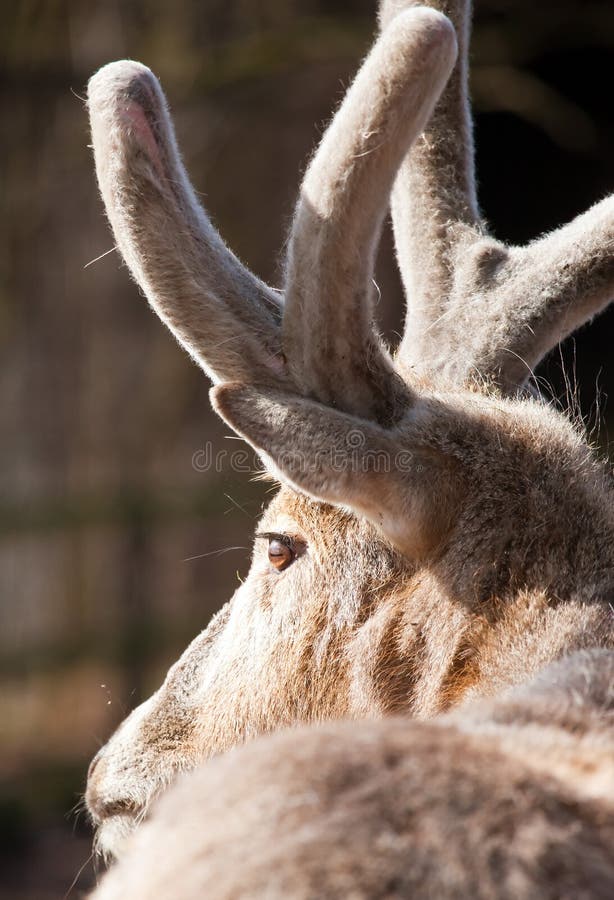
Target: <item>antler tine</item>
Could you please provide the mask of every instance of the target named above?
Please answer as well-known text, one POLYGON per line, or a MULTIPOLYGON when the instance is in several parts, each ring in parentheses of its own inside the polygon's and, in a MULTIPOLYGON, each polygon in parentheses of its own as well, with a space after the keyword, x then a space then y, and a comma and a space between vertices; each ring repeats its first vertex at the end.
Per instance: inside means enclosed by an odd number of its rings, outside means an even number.
MULTIPOLYGON (((402 164, 392 192, 392 216, 397 256, 408 304, 407 323, 397 357, 406 365, 427 369, 434 341, 430 326, 440 319, 445 310, 453 279, 454 261, 462 246, 475 240, 482 232, 475 185, 472 123, 468 95, 468 49, 471 15, 471 0, 422 0, 425 4, 447 15, 455 27, 459 49, 456 65, 421 139, 414 144, 402 164)), ((400 11, 420 5, 419 0, 381 0, 379 13, 381 26, 385 28, 400 11)))
POLYGON ((165 99, 156 77, 144 66, 129 60, 106 65, 89 82, 88 97, 95 159, 100 188, 119 249, 153 307, 182 344, 214 380, 239 380, 284 383, 281 353, 280 304, 276 294, 249 272, 226 246, 197 201, 181 161, 165 99))
POLYGON ((525 382, 530 372, 554 346, 605 308, 614 298, 614 196, 609 196, 560 229, 535 241, 524 248, 509 248, 509 258, 491 289, 490 303, 499 309, 494 331, 487 337, 483 328, 476 327, 475 334, 482 338, 473 355, 474 367, 498 382, 504 391, 512 392, 525 382))
POLYGON ((347 412, 387 420, 395 403, 395 384, 392 364, 373 331, 372 316, 374 254, 396 171, 410 144, 423 130, 457 57, 454 31, 448 19, 431 9, 417 9, 398 16, 379 38, 356 77, 306 173, 289 242, 286 299, 283 324, 285 349, 293 379, 321 401, 338 405, 347 412))

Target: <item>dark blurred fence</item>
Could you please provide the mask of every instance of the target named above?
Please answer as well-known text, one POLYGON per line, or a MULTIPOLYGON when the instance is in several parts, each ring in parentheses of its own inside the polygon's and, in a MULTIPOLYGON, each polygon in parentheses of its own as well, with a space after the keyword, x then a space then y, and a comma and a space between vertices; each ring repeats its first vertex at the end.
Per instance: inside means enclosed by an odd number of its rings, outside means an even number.
MULTIPOLYGON (((303 163, 373 35, 375 2, 307 0, 224 0, 86 3, 82 0, 19 0, 6 12, 1 44, 3 242, 0 251, 0 725, 0 838, 6 854, 0 897, 62 897, 88 852, 89 835, 74 827, 68 814, 82 789, 88 760, 126 711, 158 684, 166 667, 231 593, 238 573, 246 572, 253 523, 265 498, 264 489, 227 469, 202 471, 198 455, 208 442, 221 449, 225 430, 209 413, 206 381, 147 308, 114 251, 91 263, 113 246, 96 192, 82 100, 87 77, 105 61, 124 56, 142 59, 160 75, 175 113, 185 161, 216 222, 235 251, 265 279, 278 282, 277 262, 303 163)), ((520 242, 571 217, 614 187, 612 93, 614 10, 609 2, 478 1, 473 58, 482 205, 500 237, 520 242)), ((608 364, 613 318, 607 316, 564 353, 568 369, 576 358, 584 410, 591 409, 597 373, 608 364)), ((387 235, 380 263, 381 325, 392 341, 401 320, 401 300, 387 235)), ((555 354, 548 372, 556 393, 564 388, 555 354)), ((605 393, 614 377, 612 366, 600 376, 605 393)), ((92 875, 88 868, 72 893, 77 897, 92 875)))

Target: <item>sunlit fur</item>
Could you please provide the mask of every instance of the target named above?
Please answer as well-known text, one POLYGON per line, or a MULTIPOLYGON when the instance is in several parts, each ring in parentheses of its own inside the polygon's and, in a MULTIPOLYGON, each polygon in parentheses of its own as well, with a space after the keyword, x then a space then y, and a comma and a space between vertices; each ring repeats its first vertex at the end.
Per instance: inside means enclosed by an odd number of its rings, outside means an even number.
MULTIPOLYGON (((539 679, 511 707, 500 692, 528 682, 552 661, 563 660, 546 678, 546 694, 563 670, 563 698, 573 707, 578 673, 608 667, 614 645, 614 509, 610 473, 589 447, 577 424, 536 399, 522 399, 528 369, 562 336, 598 311, 613 295, 611 198, 551 236, 520 251, 495 244, 485 233, 476 205, 466 81, 469 5, 463 0, 435 3, 452 17, 402 1, 381 4, 384 27, 308 168, 291 233, 284 288, 285 304, 233 257, 199 206, 179 157, 165 100, 153 74, 136 62, 107 65, 90 81, 89 102, 99 183, 118 246, 155 310, 216 383, 211 400, 223 419, 255 448, 281 487, 257 530, 296 538, 305 551, 282 573, 268 563, 266 539, 256 537, 250 574, 231 600, 171 669, 161 689, 124 722, 91 766, 86 799, 103 853, 120 855, 128 834, 177 775, 246 742, 245 750, 204 766, 186 822, 213 815, 213 826, 226 829, 226 848, 215 864, 231 872, 233 834, 258 848, 265 873, 279 864, 300 896, 395 896, 366 889, 372 878, 387 885, 386 854, 364 859, 358 836, 378 834, 389 787, 381 764, 390 746, 424 806, 424 831, 396 831, 403 851, 424 862, 424 896, 453 896, 456 882, 476 897, 471 866, 463 873, 462 807, 445 799, 466 779, 474 805, 491 798, 483 819, 471 818, 467 847, 483 844, 498 802, 513 808, 504 825, 529 829, 546 799, 554 804, 550 823, 575 860, 584 847, 558 816, 572 794, 601 805, 599 815, 583 805, 576 820, 596 846, 611 825, 612 807, 606 796, 607 767, 593 780, 577 775, 597 757, 608 706, 578 713, 587 733, 567 755, 565 726, 553 737, 522 724, 541 705, 539 679), (345 835, 358 835, 353 865, 365 880, 339 887, 351 851, 346 844, 318 874, 317 890, 278 830, 250 833, 250 818, 263 799, 262 760, 279 776, 275 789, 304 813, 305 829, 339 840, 339 830, 326 831, 316 805, 310 814, 300 802, 318 767, 342 779, 361 760, 374 792, 373 814, 332 794, 345 835), (374 253, 391 190, 398 255, 409 303, 405 336, 394 359, 372 328, 374 253), (332 463, 330 453, 345 454, 358 434, 362 456, 396 461, 388 467, 344 468, 332 463), (492 747, 489 729, 503 709, 515 711, 492 747), (256 737, 298 724, 309 728, 251 743, 256 737), (433 808, 433 844, 417 851, 433 808), (440 845, 447 830, 457 842, 442 863, 440 845), (596 669, 579 650, 602 648, 596 669), (352 725, 313 726, 338 719, 362 720, 352 725), (227 793, 218 785, 223 773, 232 781, 227 793), (275 855, 277 846, 289 847, 283 861, 275 855), (557 773, 550 782, 542 759, 557 773), (269 833, 270 857, 261 849, 269 833)), ((541 897, 535 869, 521 885, 523 841, 505 844, 512 882, 541 897)), ((604 869, 598 852, 583 868, 598 897, 604 869)), ((177 793, 166 809, 185 803, 186 793, 177 793)), ((269 896, 285 895, 281 880, 269 896)))
POLYGON ((420 724, 400 717, 360 725, 331 723, 262 739, 197 769, 164 797, 150 820, 136 835, 127 855, 103 882, 95 900, 122 900, 125 896, 160 900, 245 897, 340 898, 508 898, 512 900, 610 899, 614 877, 612 793, 614 782, 614 654, 595 650, 572 655, 527 685, 420 724))
POLYGON ((424 442, 446 445, 448 456, 458 460, 452 476, 463 485, 451 526, 429 559, 416 564, 397 551, 370 525, 350 514, 282 488, 256 530, 296 535, 307 544, 307 552, 282 574, 268 563, 266 540, 256 539, 253 564, 245 583, 172 669, 160 691, 126 720, 102 753, 89 787, 90 810, 104 820, 101 845, 113 853, 118 845, 117 817, 109 814, 120 800, 121 821, 131 821, 175 774, 256 735, 297 723, 343 718, 371 718, 402 711, 424 719, 472 697, 491 695, 510 684, 519 684, 550 661, 581 647, 614 646, 611 603, 614 595, 614 507, 610 477, 571 424, 555 411, 534 401, 493 400, 474 393, 445 398, 446 428, 442 429, 442 397, 432 400, 434 421, 424 423, 424 442))

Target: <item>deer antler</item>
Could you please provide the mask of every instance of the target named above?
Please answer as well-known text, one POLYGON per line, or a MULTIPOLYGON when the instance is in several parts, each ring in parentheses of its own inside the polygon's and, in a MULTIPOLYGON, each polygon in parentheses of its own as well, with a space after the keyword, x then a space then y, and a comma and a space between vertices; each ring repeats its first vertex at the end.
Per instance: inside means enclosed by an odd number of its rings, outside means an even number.
MULTIPOLYGON (((392 214, 399 265, 408 300, 407 326, 396 358, 400 368, 444 377, 461 384, 476 375, 494 380, 506 392, 513 392, 525 382, 533 367, 561 340, 601 310, 614 298, 614 198, 609 197, 559 230, 523 248, 508 248, 488 236, 476 202, 472 132, 467 86, 468 68, 467 62, 471 0, 430 0, 429 5, 445 13, 453 21, 460 45, 457 64, 422 138, 413 146, 401 168, 392 196, 392 214)), ((380 21, 385 28, 399 11, 418 5, 410 0, 381 0, 380 21)))
POLYGON ((368 417, 388 422, 401 394, 406 405, 408 392, 372 327, 372 269, 377 239, 396 171, 409 146, 423 128, 451 70, 456 52, 454 32, 448 20, 434 10, 422 9, 399 15, 375 44, 326 135, 306 175, 289 244, 286 305, 280 329, 280 307, 276 295, 243 267, 222 241, 197 201, 179 157, 171 122, 159 84, 150 71, 136 62, 119 62, 105 67, 90 81, 89 98, 96 163, 101 190, 120 250, 159 315, 215 380, 275 384, 368 417))
POLYGON ((339 109, 305 175, 289 244, 284 332, 284 344, 295 380, 323 402, 339 405, 348 412, 388 420, 395 382, 392 363, 373 330, 374 257, 394 178, 406 151, 423 129, 446 82, 456 54, 456 41, 449 21, 432 10, 420 9, 399 16, 377 41, 339 109))
POLYGON ((157 313, 191 354, 216 381, 236 379, 278 383, 284 377, 281 356, 280 301, 277 295, 243 266, 224 243, 197 200, 179 156, 171 119, 157 78, 144 66, 130 60, 105 65, 90 81, 88 95, 95 159, 100 188, 119 249, 157 313))
MULTIPOLYGON (((391 206, 397 256, 408 303, 408 324, 399 351, 399 359, 407 364, 427 367, 434 348, 433 324, 445 313, 446 302, 452 290, 455 259, 460 247, 478 239, 482 230, 475 189, 473 136, 467 85, 468 47, 470 24, 470 3, 466 0, 436 1, 430 5, 445 12, 454 24, 459 52, 452 74, 423 135, 413 146, 403 162, 394 185, 391 206)), ((420 4, 399 0, 383 0, 380 5, 380 26, 385 29, 400 11, 420 4)))

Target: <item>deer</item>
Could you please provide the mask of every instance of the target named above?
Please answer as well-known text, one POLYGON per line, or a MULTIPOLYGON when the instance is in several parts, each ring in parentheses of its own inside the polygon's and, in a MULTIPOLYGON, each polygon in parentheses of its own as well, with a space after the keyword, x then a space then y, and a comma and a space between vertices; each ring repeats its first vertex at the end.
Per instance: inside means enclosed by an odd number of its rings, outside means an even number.
POLYGON ((381 0, 378 35, 306 169, 287 244, 282 292, 272 289, 249 271, 223 242, 188 181, 161 86, 148 68, 134 61, 111 62, 89 80, 88 102, 98 183, 118 249, 152 307, 212 382, 212 408, 255 450, 279 490, 261 516, 247 579, 172 667, 159 690, 130 714, 90 764, 85 798, 102 855, 120 861, 103 881, 99 896, 178 896, 160 889, 125 891, 155 847, 175 846, 178 859, 207 859, 210 896, 247 896, 250 882, 231 876, 240 860, 264 896, 605 896, 614 874, 604 850, 613 833, 612 708, 611 678, 614 653, 614 494, 611 474, 578 423, 532 389, 532 370, 558 343, 605 308, 614 297, 614 197, 608 196, 565 226, 520 248, 492 238, 478 207, 468 86, 470 0, 381 0), (396 350, 388 348, 375 327, 374 257, 389 207, 407 308, 404 333, 396 350), (492 828, 499 828, 499 869, 468 861, 467 853, 485 847, 492 828), (558 894, 538 893, 553 865, 562 871, 558 894), (181 855, 182 817, 202 843, 181 855), (388 832, 381 822, 405 803, 405 823, 388 832), (366 791, 352 801, 347 791, 360 780, 366 791), (406 826, 412 807, 423 826, 406 826), (296 826, 299 835, 291 848, 287 830, 296 826), (408 856, 419 862, 404 876, 408 856))

